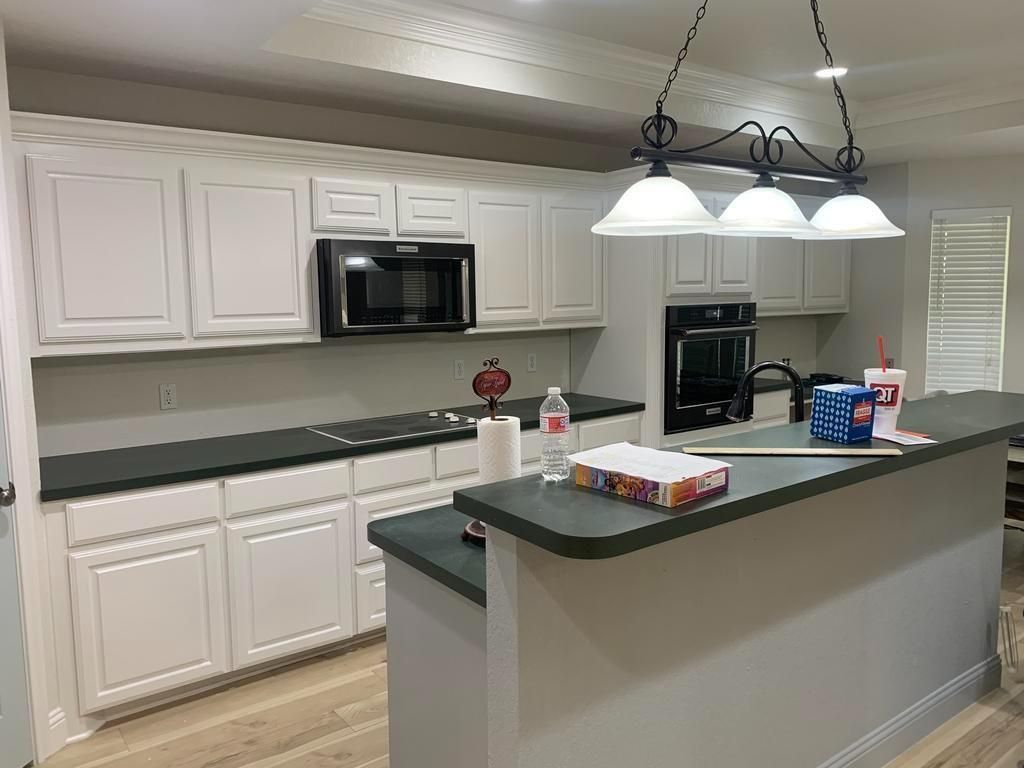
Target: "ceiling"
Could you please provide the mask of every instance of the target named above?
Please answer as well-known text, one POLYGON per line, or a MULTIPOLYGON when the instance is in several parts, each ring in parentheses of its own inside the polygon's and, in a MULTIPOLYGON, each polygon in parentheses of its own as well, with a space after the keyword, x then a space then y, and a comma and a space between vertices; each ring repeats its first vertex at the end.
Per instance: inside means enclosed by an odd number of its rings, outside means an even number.
MULTIPOLYGON (((10 62, 21 66, 131 80, 609 144, 632 143, 691 20, 697 3, 674 0, 459 0, 458 4, 399 0, 249 0, 0 0, 10 62)), ((1014 39, 1024 27, 1024 4, 1017 0, 986 0, 985 4, 938 10, 938 0, 822 0, 822 13, 836 60, 852 70, 844 82, 863 146, 889 161, 913 154, 899 149, 917 143, 912 132, 940 125, 934 114, 958 113, 921 146, 955 147, 968 134, 971 154, 982 153, 991 134, 994 153, 1014 148, 1024 111, 1005 108, 1008 103, 1024 105, 1024 80, 1013 80, 1024 67, 1024 48, 1014 39), (976 119, 962 119, 965 109, 976 110, 976 119), (1004 109, 981 113, 996 103, 1004 109)), ((836 146, 842 139, 830 86, 810 74, 823 63, 806 0, 712 0, 668 106, 691 130, 692 142, 737 124, 749 113, 769 124, 790 124, 813 146, 836 146)))

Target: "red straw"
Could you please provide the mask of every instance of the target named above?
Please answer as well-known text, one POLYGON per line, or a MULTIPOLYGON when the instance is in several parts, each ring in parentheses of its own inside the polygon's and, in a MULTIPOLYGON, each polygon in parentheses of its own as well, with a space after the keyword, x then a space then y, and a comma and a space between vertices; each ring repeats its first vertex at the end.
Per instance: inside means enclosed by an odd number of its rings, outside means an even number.
POLYGON ((877 338, 878 349, 880 357, 881 365, 881 369, 884 374, 887 371, 883 337, 880 334, 877 338))

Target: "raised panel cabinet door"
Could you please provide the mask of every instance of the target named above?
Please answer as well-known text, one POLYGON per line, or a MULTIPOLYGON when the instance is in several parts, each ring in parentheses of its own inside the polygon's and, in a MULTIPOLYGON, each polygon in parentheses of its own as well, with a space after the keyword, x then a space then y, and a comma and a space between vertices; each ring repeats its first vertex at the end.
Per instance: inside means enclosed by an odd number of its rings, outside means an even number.
MULTIPOLYGON (((753 294, 756 286, 756 239, 748 237, 711 236, 714 249, 713 272, 713 293, 717 295, 742 294, 753 294)), ((715 215, 720 216, 731 200, 732 196, 715 195, 715 215)))
POLYGON ((804 245, 802 241, 785 238, 761 238, 757 244, 757 288, 756 297, 758 313, 785 314, 800 314, 803 306, 804 262, 804 245))
POLYGON ((392 183, 317 177, 312 180, 314 203, 313 207, 314 229, 338 232, 349 234, 394 237, 396 222, 395 187, 392 183))
POLYGON ((40 341, 157 339, 184 337, 186 331, 184 273, 181 219, 181 170, 164 160, 139 153, 119 153, 119 159, 88 160, 27 157, 27 168, 33 256, 40 341))
POLYGON ((545 195, 542 200, 543 262, 543 321, 601 320, 604 315, 604 285, 605 273, 603 240, 590 231, 603 215, 603 203, 599 196, 577 194, 573 195, 545 195))
POLYGON ((189 209, 188 224, 191 266, 194 332, 196 336, 296 333, 311 332, 311 270, 313 243, 308 226, 308 183, 304 177, 237 171, 189 170, 187 176, 189 209))
MULTIPOLYGON (((710 236, 701 234, 671 236, 666 238, 666 296, 710 296, 713 292, 713 240, 710 236)), ((711 212, 714 208, 713 196, 698 194, 698 199, 711 212)))
POLYGON ((850 254, 851 247, 849 241, 805 241, 805 281, 804 306, 809 310, 833 310, 837 312, 846 312, 849 308, 850 254))
POLYGON ((382 561, 371 565, 357 568, 355 572, 356 588, 356 598, 357 632, 361 634, 386 625, 386 581, 385 566, 382 561))
POLYGON ((214 525, 69 552, 73 618, 81 710, 89 712, 161 692, 228 671, 221 539, 218 527, 214 525))
POLYGON ((477 325, 537 325, 540 320, 541 245, 539 196, 530 194, 494 192, 470 192, 470 239, 475 244, 477 304, 477 325))
POLYGON ((227 530, 232 642, 234 667, 239 668, 349 637, 354 633, 351 547, 351 517, 349 504, 336 504, 246 518, 229 523, 227 530))
POLYGON ((398 218, 398 234, 404 236, 419 236, 431 238, 451 238, 466 239, 468 235, 468 216, 466 190, 455 188, 399 184, 397 188, 398 218))

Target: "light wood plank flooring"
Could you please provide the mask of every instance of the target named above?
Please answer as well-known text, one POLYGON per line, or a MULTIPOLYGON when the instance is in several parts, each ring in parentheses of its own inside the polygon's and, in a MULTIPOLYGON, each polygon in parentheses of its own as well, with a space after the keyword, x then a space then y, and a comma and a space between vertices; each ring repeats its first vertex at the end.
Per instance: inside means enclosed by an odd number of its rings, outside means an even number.
MULTIPOLYGON (((45 763, 43 768, 388 768, 386 643, 380 639, 362 647, 311 659, 221 690, 110 725, 87 740, 64 749, 45 763)), ((887 768, 1024 768, 1024 671, 1004 672, 1003 687, 956 717, 890 764, 887 768)), ((1008 533, 1003 579, 1003 602, 1016 604, 1018 638, 1024 641, 1024 533, 1008 533)))

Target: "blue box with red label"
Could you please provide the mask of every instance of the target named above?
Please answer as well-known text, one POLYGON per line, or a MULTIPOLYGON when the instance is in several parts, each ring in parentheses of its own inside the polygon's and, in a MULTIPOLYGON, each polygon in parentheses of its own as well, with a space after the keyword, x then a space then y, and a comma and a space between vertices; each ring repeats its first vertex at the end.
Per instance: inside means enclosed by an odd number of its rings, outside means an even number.
POLYGON ((816 386, 813 391, 812 412, 810 431, 812 436, 830 441, 847 444, 870 440, 872 436, 876 395, 875 390, 860 386, 840 384, 816 386))

